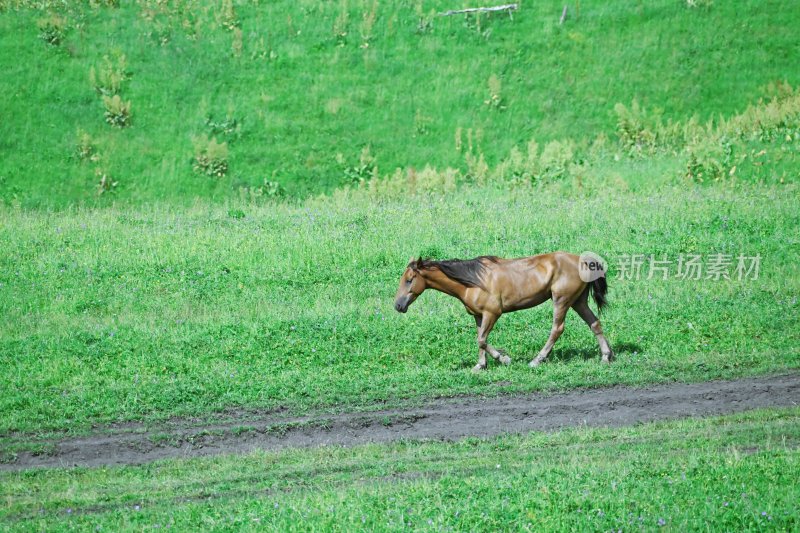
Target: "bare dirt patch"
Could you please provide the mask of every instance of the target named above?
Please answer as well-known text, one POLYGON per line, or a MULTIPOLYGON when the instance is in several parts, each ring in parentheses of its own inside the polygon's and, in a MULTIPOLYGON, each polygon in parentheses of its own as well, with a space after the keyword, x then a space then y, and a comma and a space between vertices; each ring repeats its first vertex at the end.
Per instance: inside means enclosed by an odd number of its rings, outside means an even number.
POLYGON ((420 405, 373 411, 322 413, 293 417, 278 413, 239 412, 216 424, 203 424, 190 420, 176 420, 155 426, 131 424, 114 428, 104 428, 86 436, 35 442, 40 452, 21 451, 13 455, 13 461, 0 465, 0 470, 16 470, 37 467, 61 467, 141 464, 168 458, 182 458, 310 446, 346 445, 403 440, 452 440, 470 436, 485 437, 506 433, 548 431, 577 426, 623 426, 664 419, 728 414, 758 408, 799 406, 800 402, 800 372, 783 375, 690 384, 666 384, 638 388, 623 386, 549 394, 533 394, 495 397, 464 397, 433 400, 420 405))

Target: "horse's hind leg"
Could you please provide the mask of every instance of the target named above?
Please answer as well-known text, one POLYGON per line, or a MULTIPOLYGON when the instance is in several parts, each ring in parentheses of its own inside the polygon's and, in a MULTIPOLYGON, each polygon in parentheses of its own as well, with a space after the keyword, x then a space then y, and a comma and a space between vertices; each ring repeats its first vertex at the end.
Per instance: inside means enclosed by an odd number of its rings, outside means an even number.
POLYGON ((553 300, 554 306, 553 323, 549 337, 545 345, 538 354, 529 364, 531 368, 536 367, 544 361, 550 353, 555 343, 563 332, 566 313, 570 306, 570 300, 564 296, 558 297, 554 296, 553 300))
POLYGON ((586 323, 595 335, 601 350, 603 362, 609 363, 615 358, 612 350, 602 331, 601 323, 588 305, 588 291, 585 291, 579 299, 572 307, 581 317, 586 323))

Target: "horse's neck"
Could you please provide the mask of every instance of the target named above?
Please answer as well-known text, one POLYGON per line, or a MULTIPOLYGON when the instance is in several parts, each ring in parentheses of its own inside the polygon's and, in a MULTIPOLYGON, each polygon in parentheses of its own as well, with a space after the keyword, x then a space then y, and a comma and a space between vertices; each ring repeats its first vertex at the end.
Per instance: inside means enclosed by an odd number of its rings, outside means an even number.
POLYGON ((451 279, 439 270, 430 270, 425 273, 425 277, 428 287, 455 297, 462 301, 466 290, 466 286, 459 282, 451 279))

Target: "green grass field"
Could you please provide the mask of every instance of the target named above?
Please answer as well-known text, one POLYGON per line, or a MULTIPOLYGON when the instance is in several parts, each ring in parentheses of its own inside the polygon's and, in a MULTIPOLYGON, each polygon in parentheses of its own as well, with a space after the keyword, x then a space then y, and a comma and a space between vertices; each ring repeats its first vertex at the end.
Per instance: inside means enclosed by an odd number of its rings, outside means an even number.
MULTIPOLYGON (((0 462, 49 438, 136 420, 148 423, 179 416, 208 421, 233 408, 346 411, 459 395, 490 395, 616 385, 723 379, 800 369, 800 91, 799 7, 790 1, 571 1, 564 24, 558 24, 564 2, 525 2, 515 14, 440 17, 435 14, 472 3, 346 0, 333 2, 153 0, 75 2, 0 0, 0 417, 0 462), (477 374, 474 321, 454 298, 427 292, 402 316, 391 305, 408 257, 522 256, 556 250, 595 251, 610 261, 610 307, 600 318, 618 361, 603 366, 593 335, 574 313, 548 362, 533 371, 526 365, 547 340, 553 306, 502 316, 490 341, 509 352, 514 362, 477 374), (705 269, 696 281, 678 277, 678 260, 698 254, 705 269), (760 257, 758 279, 738 279, 738 256, 760 257), (729 280, 709 277, 709 265, 719 253, 728 259, 729 280), (669 261, 667 279, 650 275, 650 258, 669 261), (625 276, 625 257, 642 256, 640 276, 625 276)), ((0 473, 0 530, 137 530, 171 526, 180 530, 629 530, 797 530, 798 410, 776 409, 711 419, 678 421, 611 430, 583 429, 448 443, 412 442, 166 461, 138 467, 55 469, 0 473)))
POLYGON ((5 210, 0 242, 3 249, 0 352, 3 368, 0 431, 83 428, 94 422, 204 413, 232 406, 289 407, 371 403, 383 399, 497 391, 494 382, 511 382, 503 391, 731 377, 798 367, 798 336, 797 187, 676 188, 665 186, 647 200, 639 193, 611 190, 559 198, 556 191, 514 192, 477 190, 450 197, 425 196, 375 203, 362 194, 293 206, 277 204, 262 206, 80 210, 50 213, 5 210), (534 372, 526 364, 545 342, 551 323, 551 305, 502 317, 492 336, 493 343, 509 351, 515 363, 475 376, 470 371, 476 360, 474 322, 458 301, 436 292, 424 293, 405 316, 392 310, 397 283, 409 256, 466 257, 488 252, 510 257, 557 249, 597 251, 611 261, 624 254, 653 254, 676 261, 681 254, 762 256, 758 280, 676 279, 677 264, 671 264, 670 280, 647 279, 646 265, 639 280, 610 278, 611 307, 602 319, 620 360, 612 367, 601 366, 594 336, 573 313, 550 362, 534 372))
POLYGON ((415 529, 430 531, 657 530, 794 531, 800 522, 797 505, 800 494, 795 474, 800 466, 800 412, 795 408, 700 420, 651 424, 619 430, 580 430, 448 443, 403 443, 345 449, 325 448, 184 461, 168 461, 140 467, 56 470, 0 474, 0 518, 12 529, 57 531, 78 529, 125 530, 173 529, 219 531, 239 530, 302 531, 389 531, 415 529))

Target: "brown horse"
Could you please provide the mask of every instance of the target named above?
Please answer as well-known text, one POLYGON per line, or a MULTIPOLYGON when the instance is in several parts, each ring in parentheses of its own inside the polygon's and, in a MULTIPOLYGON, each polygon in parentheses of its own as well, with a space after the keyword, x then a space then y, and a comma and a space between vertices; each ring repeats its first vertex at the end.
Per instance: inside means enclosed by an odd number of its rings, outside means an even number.
POLYGON ((604 362, 612 362, 614 355, 603 334, 600 322, 587 304, 590 291, 600 311, 606 303, 607 282, 604 276, 588 282, 581 278, 582 257, 564 251, 516 259, 504 259, 492 256, 484 256, 469 260, 454 260, 438 261, 412 258, 400 280, 394 308, 402 314, 426 288, 431 288, 458 298, 464 305, 468 313, 474 316, 478 330, 477 341, 479 349, 478 363, 472 371, 479 371, 486 368, 486 351, 504 365, 512 361, 505 353, 488 344, 487 339, 498 318, 504 313, 530 308, 552 299, 554 306, 552 327, 546 344, 528 366, 535 367, 545 360, 563 331, 565 316, 570 307, 578 313, 596 336, 604 362))

